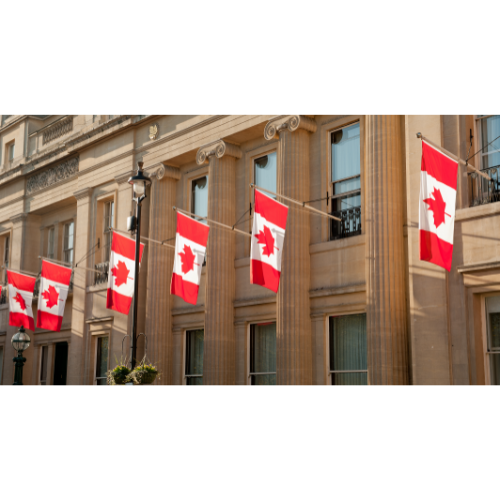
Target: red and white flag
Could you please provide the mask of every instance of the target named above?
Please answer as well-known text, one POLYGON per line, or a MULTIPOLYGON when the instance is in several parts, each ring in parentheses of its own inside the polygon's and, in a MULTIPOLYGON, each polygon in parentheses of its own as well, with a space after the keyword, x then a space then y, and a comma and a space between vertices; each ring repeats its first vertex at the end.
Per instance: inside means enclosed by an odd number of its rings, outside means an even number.
POLYGON ((9 295, 9 325, 18 327, 22 326, 33 331, 35 330, 34 319, 32 308, 32 302, 36 279, 35 277, 28 276, 15 272, 7 270, 7 276, 9 295))
POLYGON ((261 192, 255 189, 255 210, 253 224, 251 246, 251 254, 250 283, 257 284, 276 292, 278 291, 281 271, 281 262, 284 239, 285 235, 288 207, 261 192))
POLYGON ((422 141, 421 181, 420 198, 419 224, 420 240, 420 260, 431 262, 450 271, 452 262, 454 228, 457 182, 458 163, 424 141, 422 141))
POLYGON ((40 285, 40 291, 38 300, 37 319, 37 327, 53 331, 59 332, 61 329, 65 306, 69 290, 72 271, 70 268, 52 263, 48 261, 42 260, 42 265, 40 285))
MULTIPOLYGON (((128 315, 134 292, 135 266, 135 240, 117 233, 113 231, 109 264, 107 299, 106 308, 128 315)), ((144 244, 140 243, 139 264, 141 261, 144 248, 144 244)))
POLYGON ((177 223, 174 264, 173 272, 171 282, 171 293, 180 297, 188 303, 196 305, 197 301, 202 267, 205 257, 209 231, 209 227, 177 211, 177 223))

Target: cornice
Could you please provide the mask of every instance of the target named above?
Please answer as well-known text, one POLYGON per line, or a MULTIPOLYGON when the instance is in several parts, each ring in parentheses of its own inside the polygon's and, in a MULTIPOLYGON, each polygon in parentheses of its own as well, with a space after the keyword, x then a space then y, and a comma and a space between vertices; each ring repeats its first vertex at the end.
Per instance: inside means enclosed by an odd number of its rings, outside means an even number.
POLYGON ((170 165, 166 163, 161 162, 156 164, 149 167, 145 172, 149 175, 152 180, 160 181, 164 178, 170 178, 176 180, 180 180, 181 176, 180 169, 178 166, 170 165))
POLYGON ((264 132, 264 136, 268 141, 279 137, 279 133, 284 130, 287 130, 291 132, 301 129, 313 133, 317 131, 317 123, 312 119, 303 115, 281 115, 269 121, 266 125, 264 132))
POLYGON ((235 158, 242 158, 242 152, 240 148, 236 145, 225 141, 220 139, 204 145, 199 148, 196 157, 196 161, 198 165, 208 164, 210 156, 214 156, 219 159, 226 155, 231 156, 235 158))
POLYGON ((122 184, 123 184, 128 181, 128 179, 134 175, 136 173, 135 170, 132 170, 125 173, 118 175, 114 177, 115 183, 116 181, 119 185, 122 184))
POLYGON ((91 196, 93 189, 94 188, 89 187, 88 188, 84 188, 74 192, 73 195, 77 200, 80 200, 91 196))
POLYGON ((9 219, 14 224, 21 222, 23 222, 27 219, 28 215, 28 213, 19 213, 21 214, 17 214, 9 219))

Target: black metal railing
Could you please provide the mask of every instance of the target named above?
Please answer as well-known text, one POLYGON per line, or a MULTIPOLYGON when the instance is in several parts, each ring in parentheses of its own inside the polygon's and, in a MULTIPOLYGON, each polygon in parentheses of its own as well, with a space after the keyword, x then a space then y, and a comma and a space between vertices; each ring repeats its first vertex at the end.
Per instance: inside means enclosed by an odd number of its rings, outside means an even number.
POLYGON ((4 287, 3 285, 0 295, 0 305, 8 303, 7 302, 7 285, 5 285, 4 287))
POLYGON ((500 202, 500 165, 481 170, 486 174, 490 176, 491 180, 486 179, 475 172, 468 173, 469 203, 470 207, 497 202, 500 202))
POLYGON ((94 275, 94 285, 102 284, 103 283, 107 283, 108 279, 109 267, 109 261, 94 265, 97 271, 94 275))
POLYGON ((361 207, 356 207, 338 211, 332 211, 331 214, 341 219, 341 221, 331 220, 330 233, 330 239, 333 240, 345 238, 361 234, 361 207))

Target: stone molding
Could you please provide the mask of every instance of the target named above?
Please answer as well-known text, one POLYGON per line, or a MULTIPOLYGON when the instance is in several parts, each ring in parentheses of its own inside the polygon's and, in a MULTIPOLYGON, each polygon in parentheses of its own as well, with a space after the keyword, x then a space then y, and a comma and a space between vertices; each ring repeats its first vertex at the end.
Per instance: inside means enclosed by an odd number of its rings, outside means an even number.
POLYGON ((209 163, 209 157, 214 156, 219 159, 226 155, 231 156, 238 159, 242 157, 242 151, 237 145, 223 141, 224 140, 218 140, 199 147, 196 157, 197 164, 201 166, 209 163))
POLYGON ((43 131, 43 145, 44 145, 60 137, 69 133, 73 130, 73 116, 69 116, 58 121, 43 131))
POLYGON ((316 132, 317 128, 316 122, 311 118, 301 115, 281 115, 269 121, 266 125, 264 132, 264 136, 266 140, 270 140, 278 138, 281 131, 286 130, 293 132, 299 129, 302 129, 312 133, 316 132))
POLYGON ((93 188, 83 188, 73 193, 73 196, 78 200, 84 199, 91 196, 93 188))
POLYGON ((78 173, 79 167, 79 156, 67 160, 55 166, 33 175, 27 179, 26 186, 26 194, 30 195, 34 193, 59 182, 67 179, 78 173))
POLYGON ((27 218, 29 214, 27 213, 20 213, 10 218, 10 221, 14 224, 22 222, 24 222, 27 218))
POLYGON ((128 181, 129 178, 133 176, 136 172, 135 170, 131 170, 131 171, 115 176, 114 179, 118 184, 123 184, 128 181))
POLYGON ((169 178, 176 180, 180 180, 181 176, 180 169, 178 166, 171 164, 163 163, 159 163, 148 167, 147 175, 145 170, 144 174, 150 177, 152 181, 161 181, 164 177, 169 178))

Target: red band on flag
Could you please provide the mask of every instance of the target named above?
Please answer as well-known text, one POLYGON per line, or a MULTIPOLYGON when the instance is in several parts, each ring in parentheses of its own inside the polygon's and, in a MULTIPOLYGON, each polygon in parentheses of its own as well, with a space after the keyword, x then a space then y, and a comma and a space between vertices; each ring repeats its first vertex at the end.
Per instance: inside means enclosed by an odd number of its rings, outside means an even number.
POLYGON ((33 318, 25 314, 12 312, 9 312, 9 325, 18 327, 23 326, 31 331, 35 331, 35 326, 33 318))
POLYGON ((269 289, 276 293, 277 293, 279 286, 280 276, 280 272, 270 265, 261 261, 251 259, 250 278, 250 283, 260 285, 269 289))
POLYGON ((420 260, 431 262, 450 271, 452 262, 453 245, 439 238, 435 233, 428 231, 420 230, 420 260))
POLYGON ((182 279, 183 277, 173 272, 171 283, 171 294, 173 294, 182 297, 185 302, 195 305, 197 304, 197 300, 199 288, 199 285, 182 279))
POLYGON ((19 290, 21 290, 33 293, 35 285, 36 279, 37 278, 28 276, 8 270, 7 271, 8 283, 13 286, 19 290))
POLYGON ((61 329, 63 318, 62 316, 55 315, 47 312, 38 310, 37 313, 37 327, 53 331, 59 332, 61 329))
POLYGON ((288 210, 288 207, 278 202, 272 198, 255 189, 255 213, 264 214, 263 217, 269 222, 285 230, 288 210))
MULTIPOLYGON (((111 248, 112 251, 129 259, 129 260, 135 261, 135 250, 136 242, 132 239, 124 236, 114 231, 113 234, 111 248)), ((139 263, 142 259, 142 255, 144 248, 144 244, 141 242, 140 247, 139 263)))
POLYGON ((69 286, 71 278, 72 269, 67 267, 55 264, 45 260, 42 260, 42 266, 41 277, 46 278, 59 283, 64 284, 69 286))
POLYGON ((422 142, 422 152, 421 171, 425 171, 438 181, 446 185, 455 190, 457 189, 457 182, 458 162, 453 160, 438 150, 423 141, 422 142))
POLYGON ((200 245, 206 247, 207 245, 209 230, 208 226, 197 221, 177 211, 177 228, 176 232, 183 237, 200 245))
POLYGON ((107 298, 106 307, 109 309, 114 310, 123 314, 128 314, 129 312, 132 301, 132 297, 123 295, 118 293, 114 290, 107 288, 107 298))

